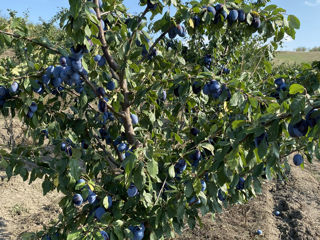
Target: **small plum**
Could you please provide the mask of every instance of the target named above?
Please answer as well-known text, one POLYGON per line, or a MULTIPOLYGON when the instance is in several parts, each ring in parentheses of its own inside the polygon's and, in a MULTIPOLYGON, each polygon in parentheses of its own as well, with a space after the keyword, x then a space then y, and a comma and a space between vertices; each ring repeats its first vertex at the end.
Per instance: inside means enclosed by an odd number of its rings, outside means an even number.
POLYGON ((34 102, 33 101, 29 107, 29 110, 34 113, 37 111, 38 107, 36 103, 34 102))
POLYGON ((94 213, 95 218, 96 218, 100 221, 102 217, 106 212, 105 208, 103 207, 98 207, 95 211, 95 215, 94 213))
POLYGON ((9 89, 9 92, 12 94, 18 93, 17 92, 19 88, 19 84, 15 81, 16 82, 13 82, 9 89))
POLYGON ((252 26, 257 29, 261 27, 261 21, 259 17, 254 17, 252 21, 252 26))
POLYGON ((103 231, 100 231, 100 233, 104 239, 105 240, 109 240, 109 236, 107 232, 103 231))
POLYGON ((293 158, 293 162, 296 166, 300 166, 303 162, 303 158, 301 154, 295 154, 293 158))
POLYGON ((240 176, 239 181, 236 187, 237 190, 243 190, 244 189, 244 185, 245 181, 243 177, 241 177, 240 176))
POLYGON ((105 89, 102 87, 98 87, 97 90, 98 95, 104 97, 106 94, 105 89))
POLYGON ((134 197, 139 193, 137 187, 133 184, 131 184, 127 191, 128 197, 134 197))
POLYGON ((91 205, 92 204, 96 201, 97 196, 94 192, 90 192, 88 196, 88 201, 91 205))
POLYGON ((108 90, 113 91, 114 90, 116 86, 115 82, 111 80, 110 82, 109 80, 106 86, 108 90))
POLYGON ((128 147, 126 143, 120 143, 117 148, 119 148, 117 149, 121 152, 124 152, 128 147))
POLYGON ((192 128, 191 128, 190 132, 193 136, 197 136, 200 132, 200 130, 194 127, 192 128))
POLYGON ((239 22, 244 22, 246 19, 246 15, 244 11, 245 10, 239 9, 238 12, 238 18, 239 22))
POLYGON ((132 120, 132 124, 135 125, 139 123, 139 121, 138 116, 134 114, 130 114, 131 120, 132 120))
POLYGON ((238 17, 238 11, 236 10, 231 10, 229 13, 228 17, 228 21, 231 23, 233 23, 233 22, 237 21, 238 17))
POLYGON ((81 194, 75 194, 73 198, 73 202, 76 206, 80 206, 83 202, 83 198, 82 198, 81 194))

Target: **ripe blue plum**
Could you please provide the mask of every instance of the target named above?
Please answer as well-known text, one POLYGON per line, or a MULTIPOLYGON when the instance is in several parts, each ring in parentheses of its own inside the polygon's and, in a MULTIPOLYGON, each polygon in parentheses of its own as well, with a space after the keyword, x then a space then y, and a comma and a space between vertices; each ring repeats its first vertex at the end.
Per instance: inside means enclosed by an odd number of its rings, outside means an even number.
POLYGON ((98 54, 98 56, 97 54, 94 58, 94 61, 99 62, 102 58, 102 56, 98 54))
POLYGON ((13 94, 17 93, 18 89, 19 89, 19 85, 15 80, 10 87, 9 90, 10 93, 13 94))
POLYGON ((244 22, 246 19, 246 15, 244 11, 245 10, 239 9, 238 12, 238 21, 240 22, 244 22))
POLYGON ((296 166, 300 166, 303 162, 303 158, 301 154, 295 154, 293 158, 293 162, 296 166))
POLYGON ((73 198, 73 202, 76 206, 80 206, 83 202, 83 196, 82 198, 81 194, 75 194, 73 198))
POLYGON ((298 122, 294 124, 290 123, 288 127, 288 131, 291 137, 301 137, 306 135, 308 131, 308 124, 306 120, 303 119, 298 122))
POLYGON ((228 17, 228 21, 231 23, 233 23, 233 22, 237 21, 238 17, 238 11, 236 10, 231 10, 229 13, 228 17))
POLYGON ((101 68, 102 67, 106 64, 106 61, 105 57, 102 57, 98 62, 98 64, 101 68))
POLYGON ((109 240, 109 236, 108 233, 107 233, 104 231, 100 231, 100 233, 104 239, 105 240, 109 240))
POLYGON ((176 163, 174 167, 175 169, 176 174, 180 174, 185 170, 187 165, 186 166, 186 161, 183 159, 179 159, 178 163, 176 163))
POLYGON ((243 190, 244 188, 245 181, 243 177, 240 177, 239 180, 238 184, 236 185, 236 189, 239 190, 243 190))
POLYGON ((132 120, 132 124, 135 125, 139 123, 139 121, 138 116, 134 114, 130 114, 131 120, 132 120))
POLYGON ((126 143, 121 143, 118 145, 118 149, 121 153, 122 152, 126 150, 127 150, 128 147, 126 143))
POLYGON ((263 133, 254 139, 255 147, 258 148, 258 147, 264 139, 265 139, 265 140, 267 143, 268 145, 268 136, 266 132, 263 133))
POLYGON ((133 184, 131 184, 127 191, 128 197, 134 197, 139 193, 137 187, 133 184))
POLYGON ((109 80, 106 86, 108 90, 113 91, 114 90, 116 85, 115 84, 115 83, 112 79, 110 82, 109 80))
POLYGON ((281 85, 285 83, 285 82, 284 78, 278 78, 274 80, 274 83, 280 87, 281 85))
POLYGON ((218 192, 218 199, 221 201, 225 201, 226 200, 225 195, 224 191, 223 193, 221 189, 219 189, 218 192))
POLYGON ((94 204, 96 200, 97 196, 94 192, 90 192, 88 196, 88 201, 90 204, 94 204))
POLYGON ((169 38, 174 39, 175 38, 177 34, 176 27, 174 26, 170 28, 168 33, 169 37, 169 38))
POLYGON ((97 94, 100 96, 104 97, 106 94, 105 89, 102 87, 98 87, 97 90, 97 94))
POLYGON ((309 127, 310 126, 311 128, 315 126, 320 119, 320 111, 319 113, 318 109, 313 109, 309 111, 306 116, 306 120, 309 127))
POLYGON ((103 207, 99 207, 95 210, 94 217, 96 218, 100 221, 102 217, 106 212, 105 208, 103 207))
POLYGON ((62 84, 62 80, 59 76, 59 78, 54 78, 52 81, 52 85, 56 88, 57 88, 62 84))
POLYGON ((34 113, 37 111, 38 107, 36 103, 34 102, 33 101, 29 107, 29 110, 34 113))
POLYGON ((191 128, 190 132, 193 136, 197 136, 200 132, 200 130, 194 127, 192 128, 191 128))
POLYGON ((208 6, 207 9, 207 11, 213 14, 214 17, 216 14, 216 9, 214 7, 210 6, 208 6))
POLYGON ((261 27, 261 21, 259 17, 253 17, 252 24, 253 27, 257 29, 261 27))

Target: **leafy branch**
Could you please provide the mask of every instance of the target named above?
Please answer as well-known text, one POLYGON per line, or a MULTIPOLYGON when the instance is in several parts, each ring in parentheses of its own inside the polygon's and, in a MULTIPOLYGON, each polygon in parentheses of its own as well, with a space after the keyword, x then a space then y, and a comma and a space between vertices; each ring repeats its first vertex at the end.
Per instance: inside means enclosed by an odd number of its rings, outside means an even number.
POLYGON ((48 45, 49 44, 44 43, 39 40, 30 38, 16 34, 8 32, 1 30, 0 29, 0 33, 6 35, 10 36, 14 38, 21 39, 35 44, 45 48, 56 53, 57 54, 61 54, 59 50, 53 47, 48 45))

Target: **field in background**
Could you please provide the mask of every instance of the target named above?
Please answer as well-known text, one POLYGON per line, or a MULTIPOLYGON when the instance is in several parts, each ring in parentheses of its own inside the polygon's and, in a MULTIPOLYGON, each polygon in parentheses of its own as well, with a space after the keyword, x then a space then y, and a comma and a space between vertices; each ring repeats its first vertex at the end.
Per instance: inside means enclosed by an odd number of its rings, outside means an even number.
POLYGON ((288 64, 293 64, 310 63, 314 61, 320 61, 320 52, 302 52, 284 51, 280 51, 276 53, 276 56, 274 60, 274 64, 278 65, 283 63, 288 64))

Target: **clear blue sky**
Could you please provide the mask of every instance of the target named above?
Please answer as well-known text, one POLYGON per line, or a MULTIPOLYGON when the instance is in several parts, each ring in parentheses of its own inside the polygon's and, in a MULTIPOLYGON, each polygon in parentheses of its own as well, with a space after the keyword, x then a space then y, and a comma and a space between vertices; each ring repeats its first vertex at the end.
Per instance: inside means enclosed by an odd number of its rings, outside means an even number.
MULTIPOLYGON (((292 50, 298 47, 303 46, 309 48, 316 46, 320 46, 319 16, 320 10, 320 0, 272 0, 273 3, 287 10, 287 13, 296 15, 301 20, 301 28, 297 31, 296 40, 292 40, 285 43, 283 50, 292 50)), ((46 20, 50 19, 57 11, 61 7, 68 7, 68 0, 5 0, 1 0, 1 6, 0 15, 4 16, 8 16, 6 9, 11 9, 17 11, 19 15, 27 11, 29 12, 30 20, 33 22, 38 22, 40 17, 46 20)), ((132 13, 139 12, 141 8, 137 7, 138 0, 127 0, 123 1, 132 13)))

